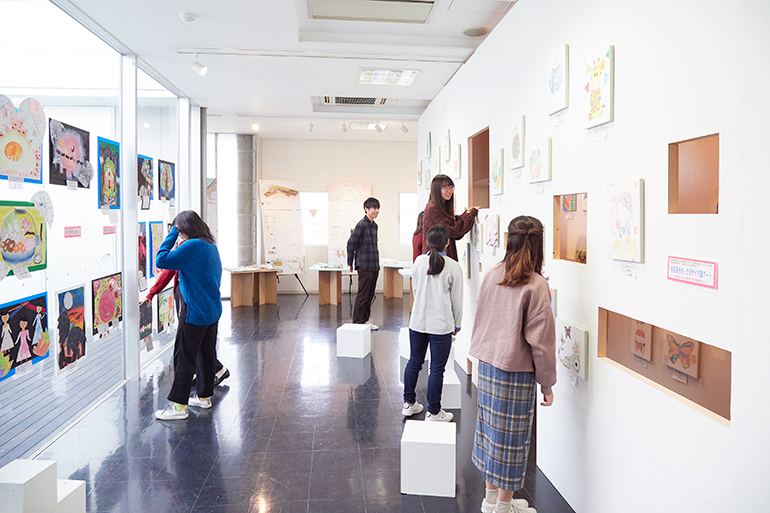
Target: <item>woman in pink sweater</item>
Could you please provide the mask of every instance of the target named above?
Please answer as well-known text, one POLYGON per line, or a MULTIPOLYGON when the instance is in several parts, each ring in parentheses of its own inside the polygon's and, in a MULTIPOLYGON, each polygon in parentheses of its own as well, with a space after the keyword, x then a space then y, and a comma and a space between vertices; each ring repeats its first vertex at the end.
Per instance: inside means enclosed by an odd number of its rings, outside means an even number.
POLYGON ((503 260, 486 274, 481 285, 469 353, 479 359, 478 412, 472 460, 483 474, 486 484, 486 494, 482 504, 482 512, 535 513, 524 499, 512 499, 513 492, 522 488, 525 476, 536 397, 536 382, 540 384, 544 399, 543 406, 550 406, 553 401, 552 387, 556 381, 554 320, 550 305, 550 291, 547 281, 541 274, 543 259, 543 225, 536 217, 520 216, 509 223, 507 250, 503 260))

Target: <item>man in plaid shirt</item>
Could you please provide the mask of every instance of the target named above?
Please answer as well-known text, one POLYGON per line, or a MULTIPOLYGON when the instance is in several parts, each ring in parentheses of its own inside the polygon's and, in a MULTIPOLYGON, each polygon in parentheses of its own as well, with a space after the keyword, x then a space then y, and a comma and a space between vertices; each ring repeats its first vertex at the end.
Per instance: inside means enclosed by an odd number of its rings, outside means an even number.
POLYGON ((380 203, 376 198, 370 197, 363 203, 365 215, 355 226, 347 243, 348 265, 352 273, 354 262, 358 277, 358 289, 353 314, 353 323, 360 324, 369 324, 372 330, 377 330, 379 327, 368 322, 370 316, 371 304, 374 298, 376 284, 379 272, 378 227, 374 220, 379 215, 380 203))

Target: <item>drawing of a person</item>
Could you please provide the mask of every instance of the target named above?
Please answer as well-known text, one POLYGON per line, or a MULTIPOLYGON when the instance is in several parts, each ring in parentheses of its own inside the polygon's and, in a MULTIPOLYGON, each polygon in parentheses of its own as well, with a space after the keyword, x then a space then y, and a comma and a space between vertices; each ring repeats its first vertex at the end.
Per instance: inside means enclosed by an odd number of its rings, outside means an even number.
POLYGON ((19 321, 20 330, 21 330, 17 338, 16 343, 19 344, 19 348, 16 359, 16 363, 20 363, 27 359, 31 358, 29 343, 29 331, 27 328, 29 322, 25 319, 19 321))
POLYGON ((14 345, 13 342, 10 324, 9 325, 10 314, 7 313, 1 316, 0 315, 0 319, 2 322, 2 334, 1 336, 2 342, 0 345, 0 352, 3 353, 12 349, 14 345))
POLYGON ((34 330, 34 334, 32 340, 32 345, 37 345, 42 341, 43 335, 42 318, 45 314, 42 313, 42 307, 38 305, 36 308, 36 315, 33 321, 34 330))

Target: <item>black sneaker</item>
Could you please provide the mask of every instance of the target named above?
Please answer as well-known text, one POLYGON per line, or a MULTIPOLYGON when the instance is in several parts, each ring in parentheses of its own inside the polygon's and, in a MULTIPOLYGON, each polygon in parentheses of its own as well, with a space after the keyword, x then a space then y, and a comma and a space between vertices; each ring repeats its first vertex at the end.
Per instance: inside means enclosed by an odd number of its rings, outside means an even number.
POLYGON ((221 384, 221 382, 228 378, 230 376, 230 372, 229 371, 226 367, 222 367, 222 369, 215 374, 214 385, 215 388, 221 384))

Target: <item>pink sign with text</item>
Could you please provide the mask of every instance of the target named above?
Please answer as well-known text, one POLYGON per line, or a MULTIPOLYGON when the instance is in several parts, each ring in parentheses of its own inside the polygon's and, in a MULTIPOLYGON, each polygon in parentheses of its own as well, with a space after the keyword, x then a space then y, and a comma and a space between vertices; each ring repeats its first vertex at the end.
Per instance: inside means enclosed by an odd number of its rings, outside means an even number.
POLYGON ((668 256, 668 279, 674 281, 682 282, 713 289, 717 289, 718 265, 716 262, 705 261, 668 256))

